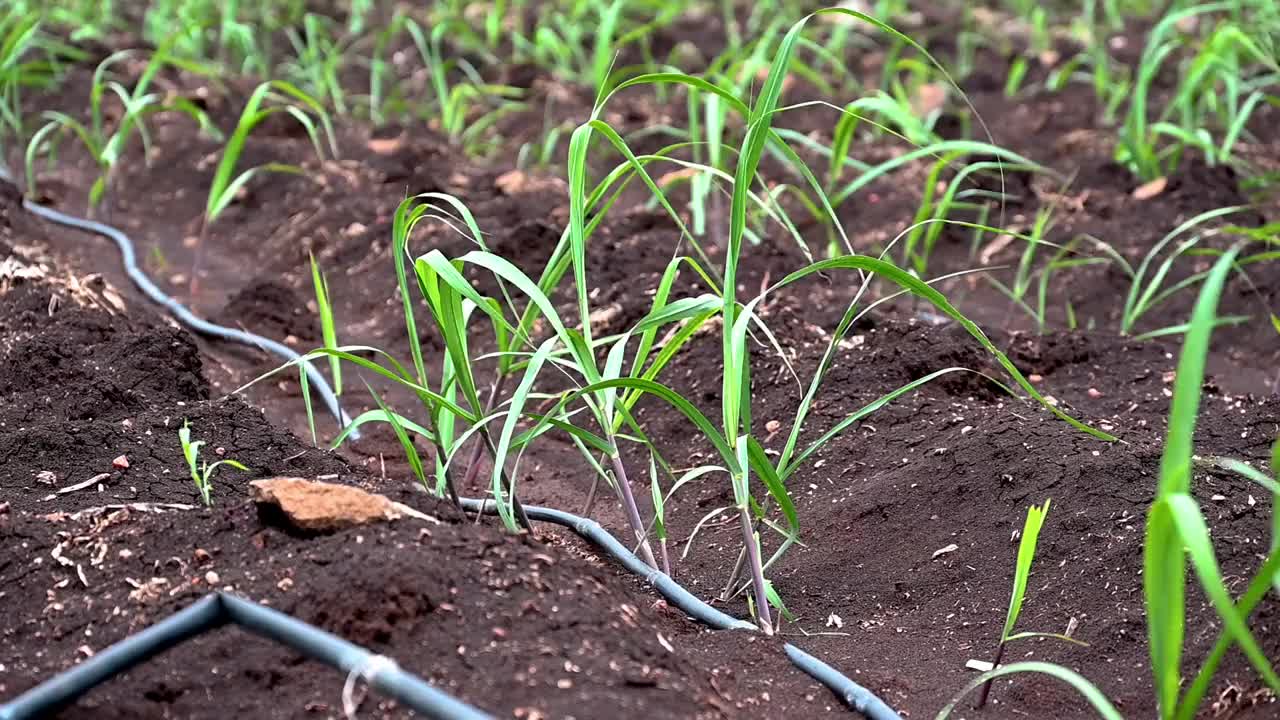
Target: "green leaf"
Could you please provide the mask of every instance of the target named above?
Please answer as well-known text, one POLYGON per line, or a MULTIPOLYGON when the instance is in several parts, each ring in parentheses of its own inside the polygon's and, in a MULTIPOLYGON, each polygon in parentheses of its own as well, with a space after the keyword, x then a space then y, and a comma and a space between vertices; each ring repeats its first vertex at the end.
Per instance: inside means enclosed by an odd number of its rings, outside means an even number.
POLYGON ((1189 494, 1177 493, 1165 498, 1164 502, 1168 505, 1173 522, 1190 556, 1202 587, 1224 624, 1224 628, 1233 638, 1255 669, 1274 692, 1280 693, 1280 679, 1250 631, 1243 617, 1238 613, 1226 587, 1218 567, 1207 527, 1198 505, 1189 494))
MULTIPOLYGON (((1233 644, 1230 632, 1224 629, 1210 654, 1203 663, 1199 672, 1186 691, 1176 716, 1176 720, 1194 720, 1222 659, 1233 644)), ((1271 555, 1259 570, 1236 605, 1237 611, 1242 618, 1248 618, 1256 606, 1271 590, 1274 582, 1280 575, 1280 553, 1273 549, 1271 555)))
MULTIPOLYGON (((313 254, 309 254, 313 286, 316 298, 319 317, 321 322, 323 339, 325 347, 332 350, 338 347, 335 322, 327 282, 313 254)), ((339 358, 330 356, 330 364, 335 394, 340 396, 342 392, 341 367, 339 358)))
POLYGON ((1202 286, 1184 340, 1176 373, 1171 403, 1167 437, 1161 463, 1158 496, 1190 491, 1193 439, 1210 339, 1215 322, 1216 308, 1226 279, 1239 249, 1233 247, 1216 262, 1202 286))
POLYGON ((1099 689, 1079 674, 1067 668, 1046 662, 1032 661, 1012 663, 1004 665, 982 674, 973 680, 950 702, 938 714, 934 720, 945 720, 949 718, 961 700, 971 692, 987 682, 1006 675, 1031 672, 1047 675, 1067 684, 1077 691, 1104 720, 1124 720, 1124 718, 1099 689))
POLYGON ((1181 677, 1181 663, 1184 627, 1185 560, 1169 503, 1158 499, 1148 511, 1144 543, 1144 565, 1143 576, 1149 644, 1157 703, 1162 718, 1170 718, 1176 710, 1181 677))
POLYGON ((515 478, 510 478, 511 488, 503 488, 502 479, 505 474, 505 463, 520 415, 532 389, 533 384, 558 340, 556 337, 550 337, 539 346, 530 360, 520 381, 509 402, 508 412, 495 449, 493 459, 492 490, 500 517, 508 529, 514 532, 520 527, 514 514, 515 478))
POLYGON ((424 427, 401 415, 380 407, 379 409, 374 409, 363 412, 348 424, 330 444, 333 449, 339 448, 352 431, 366 424, 379 422, 391 424, 392 420, 390 416, 394 415, 397 423, 407 431, 412 432, 422 437, 429 442, 436 443, 436 435, 424 427))
POLYGON ((764 449, 754 437, 748 436, 748 458, 751 467, 765 483, 769 493, 782 511, 792 534, 798 535, 800 527, 797 511, 789 493, 782 479, 778 474, 766 455, 764 449))
POLYGON ((379 396, 366 381, 365 385, 368 391, 378 405, 383 417, 392 428, 395 435, 404 452, 415 477, 424 489, 431 490, 421 458, 412 440, 399 420, 400 416, 390 410, 379 396))
POLYGON ((868 271, 890 280, 915 295, 930 302, 941 312, 954 320, 982 345, 996 360, 1023 390, 1052 413, 1074 427, 1102 440, 1115 441, 1116 437, 1086 425, 1047 401, 1039 391, 1035 389, 1003 352, 998 349, 975 324, 952 306, 945 296, 929 285, 891 263, 865 256, 854 256, 834 258, 812 264, 787 276, 778 282, 770 291, 817 273, 838 269, 856 269, 868 271))
POLYGON ((1039 534, 1050 507, 1050 501, 1046 500, 1043 506, 1032 505, 1028 508, 1017 555, 1012 595, 1008 608, 1007 616, 1001 637, 1001 644, 1009 640, 1021 610, 1029 577, 1037 546, 1039 534))

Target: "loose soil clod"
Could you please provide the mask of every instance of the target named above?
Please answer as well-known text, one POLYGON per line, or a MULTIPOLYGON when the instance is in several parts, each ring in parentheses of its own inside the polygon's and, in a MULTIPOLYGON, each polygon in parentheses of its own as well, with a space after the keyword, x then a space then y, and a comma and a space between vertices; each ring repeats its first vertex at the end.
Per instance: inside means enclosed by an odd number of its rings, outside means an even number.
POLYGON ((392 501, 383 496, 345 485, 280 477, 249 482, 251 499, 262 509, 270 508, 281 514, 288 527, 301 532, 329 532, 371 523, 398 519, 405 513, 421 519, 429 519, 438 524, 439 520, 392 501))

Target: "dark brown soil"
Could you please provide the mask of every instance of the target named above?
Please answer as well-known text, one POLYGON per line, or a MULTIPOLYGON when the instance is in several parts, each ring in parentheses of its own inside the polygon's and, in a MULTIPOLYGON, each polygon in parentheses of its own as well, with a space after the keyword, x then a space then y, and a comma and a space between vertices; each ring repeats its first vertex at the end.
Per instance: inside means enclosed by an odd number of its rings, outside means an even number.
MULTIPOLYGON (((10 695, 189 602, 208 588, 205 577, 388 655, 441 686, 504 717, 817 717, 839 711, 837 699, 790 668, 774 640, 701 632, 565 532, 546 530, 536 541, 469 524, 412 487, 395 438, 379 430, 335 455, 300 444, 308 428, 297 384, 290 378, 254 386, 244 400, 221 397, 275 365, 273 357, 191 337, 157 317, 127 284, 109 243, 34 221, 7 197, 0 204, 0 247, 38 244, 58 256, 42 281, 17 282, 0 297, 0 482, 9 513, 0 518, 0 598, 23 622, 6 629, 0 694, 10 695), (443 525, 397 523, 305 540, 266 526, 242 500, 246 479, 277 474, 332 477, 383 491, 443 518, 443 525), (156 512, 122 508, 71 516, 83 508, 141 502, 197 504, 175 433, 185 418, 201 438, 254 469, 220 475, 213 510, 156 512), (102 474, 101 485, 57 496, 55 489, 102 474)), ((803 541, 770 574, 797 620, 783 627, 786 638, 852 675, 910 718, 931 717, 973 677, 966 660, 990 660, 1008 601, 1018 531, 1028 505, 1053 499, 1019 629, 1073 633, 1087 649, 1045 639, 1010 646, 1008 659, 1050 659, 1081 671, 1133 718, 1153 716, 1140 576, 1143 517, 1154 491, 1178 343, 1119 336, 1118 314, 1129 280, 1115 266, 1088 266, 1054 275, 1046 335, 979 274, 938 285, 1067 411, 1122 438, 1117 444, 1093 440, 972 374, 952 374, 881 410, 828 445, 788 482, 799 506, 803 541), (1080 329, 1065 329, 1069 302, 1080 329)), ((198 313, 309 349, 319 341, 307 257, 312 252, 326 270, 342 340, 409 356, 389 254, 391 214, 406 194, 447 191, 469 205, 490 247, 532 274, 542 269, 567 221, 566 186, 555 173, 513 173, 510 157, 477 163, 424 126, 372 130, 350 123, 341 130, 343 161, 316 162, 305 138, 283 133, 251 139, 252 162, 283 159, 306 164, 313 182, 283 175, 262 180, 210 229, 193 304, 198 313)), ((1113 128, 1104 127, 1087 86, 1003 97, 1004 58, 988 52, 964 86, 998 143, 1051 167, 1071 181, 1005 176, 1011 199, 996 209, 1005 225, 1028 227, 1040 207, 1056 206, 1052 243, 1091 234, 1135 264, 1170 230, 1205 210, 1253 203, 1232 221, 1250 226, 1277 219, 1275 200, 1246 193, 1235 170, 1188 158, 1161 193, 1143 201, 1132 196, 1139 182, 1112 161, 1113 128)), ((171 717, 339 715, 342 677, 229 629, 165 656, 89 696, 69 716, 171 717)), ((1251 314, 1255 321, 1216 333, 1196 452, 1264 462, 1280 428, 1280 343, 1264 315, 1280 306, 1280 270, 1265 262, 1229 284, 1221 312, 1251 314)), ((819 396, 801 443, 893 388, 946 366, 1000 373, 981 348, 957 327, 933 325, 925 309, 899 300, 853 329, 819 396)), ((159 117, 154 128, 156 156, 123 172, 110 209, 166 287, 185 298, 194 258, 187 239, 196 228, 216 146, 184 121, 159 117)), ((601 226, 587 255, 594 306, 612 309, 600 332, 624 330, 642 315, 679 238, 670 220, 627 197, 601 226)), ((676 577, 704 599, 717 597, 740 546, 735 522, 711 521, 682 552, 699 518, 733 501, 730 486, 715 480, 688 487, 668 509, 676 577)), ((1269 542, 1269 502, 1258 490, 1230 476, 1209 472, 1195 479, 1227 583, 1238 593, 1269 542)), ((762 311, 805 383, 854 289, 852 276, 837 275, 779 292, 762 311)), ((877 251, 912 222, 930 167, 922 162, 868 187, 838 210, 851 240, 862 251, 877 251)), ((550 434, 520 462, 524 501, 578 511, 584 503, 591 472, 571 444, 550 434)), ((996 685, 992 705, 968 718, 1093 718, 1073 693, 1046 678, 1020 676, 996 685)), ((753 416, 766 448, 781 450, 802 389, 767 347, 755 349, 753 416)), ((720 342, 713 336, 681 353, 662 378, 715 418, 719 404, 720 342)), ((504 121, 513 145, 537 135, 546 95, 561 97, 556 117, 579 123, 591 96, 530 68, 508 68, 506 80, 534 90, 538 112, 504 121)), ((1215 687, 1221 717, 1274 717, 1276 705, 1240 654, 1231 652, 1215 687)), ((929 262, 929 277, 990 264, 990 275, 1007 281, 1023 249, 1016 243, 971 256, 968 231, 947 230, 929 262)), ((658 403, 642 403, 638 416, 673 467, 690 467, 713 459, 681 417, 658 403)), ((802 250, 781 236, 746 248, 741 283, 750 292, 804 264, 802 250)), ((1188 664, 1202 657, 1220 631, 1197 589, 1189 595, 1188 664)), ((43 185, 52 202, 79 210, 88 166, 69 162, 43 185)), ((683 105, 627 96, 614 119, 630 130, 650 126, 683 105)), ((442 224, 424 224, 413 249, 458 255, 474 246, 442 224)), ((1152 310, 1136 333, 1186 321, 1193 290, 1152 310)), ((829 110, 805 109, 781 115, 779 123, 825 137, 835 123, 829 110)), ((1280 657, 1274 598, 1251 621, 1269 657, 1280 657)), ((867 163, 886 159, 901 149, 878 140, 856 144, 854 155, 867 163)), ((344 399, 353 414, 375 406, 356 380, 344 399)), ((597 502, 596 518, 621 533, 621 508, 597 502)), ((646 457, 635 453, 636 496, 647 499, 646 457)), ((398 409, 418 413, 407 394, 375 384, 398 409)), ((816 253, 826 244, 824 227, 800 225, 816 253)), ((361 710, 370 716, 404 714, 370 697, 361 710)), ((423 326, 429 367, 438 367, 439 340, 423 326)), ((1274 143, 1248 149, 1263 163, 1279 161, 1274 143)), ((797 81, 786 102, 812 100, 816 91, 797 81)), ((881 58, 870 52, 855 63, 874 78, 881 58)), ((692 38, 682 24, 670 29, 670 46, 692 38)), ((212 109, 230 119, 238 108, 214 97, 212 109)), ((1203 268, 1188 260, 1175 268, 1171 281, 1203 268)), ((717 22, 694 40, 716 47, 717 22)), ((741 596, 720 605, 745 616, 741 596)))

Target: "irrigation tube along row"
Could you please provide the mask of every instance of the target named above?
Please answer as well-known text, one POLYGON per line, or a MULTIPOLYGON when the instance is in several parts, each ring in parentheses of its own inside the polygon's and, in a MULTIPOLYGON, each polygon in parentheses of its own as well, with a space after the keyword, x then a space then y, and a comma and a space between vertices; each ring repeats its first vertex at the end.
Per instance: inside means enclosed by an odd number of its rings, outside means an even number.
MULTIPOLYGON (((730 616, 703 601, 665 574, 648 566, 596 521, 559 510, 525 505, 525 509, 530 519, 564 526, 599 547, 634 574, 643 577, 671 604, 698 621, 715 629, 756 631, 753 623, 730 616)), ((870 720, 902 720, 898 713, 872 692, 824 662, 792 644, 786 643, 783 649, 793 664, 836 694, 849 707, 863 714, 870 720)), ((491 501, 461 498, 463 507, 474 512, 496 515, 497 509, 491 501)))
MULTIPOLYGON (((218 593, 208 596, 175 615, 111 647, 87 661, 0 707, 0 720, 20 720, 37 717, 74 700, 99 683, 187 639, 231 621, 345 671, 362 674, 373 685, 432 718, 444 720, 478 720, 489 716, 434 688, 383 658, 294 618, 228 594, 218 593)), ((175 299, 165 294, 138 266, 133 243, 125 233, 109 225, 77 217, 23 199, 23 209, 51 222, 106 237, 117 243, 128 278, 152 301, 164 307, 175 319, 198 333, 260 348, 300 364, 342 428, 351 422, 322 374, 296 352, 275 340, 202 320, 175 299)), ((631 572, 646 579, 667 601, 703 624, 722 630, 755 630, 754 624, 731 616, 707 604, 666 575, 649 567, 595 521, 551 508, 525 506, 530 519, 565 526, 608 553, 631 572)), ((789 643, 783 649, 793 664, 838 695, 846 705, 873 720, 901 720, 900 716, 876 695, 822 661, 789 643)), ((489 501, 462 498, 462 506, 474 512, 496 514, 496 507, 489 501)), ((0 179, 13 182, 6 168, 0 163, 0 179)))

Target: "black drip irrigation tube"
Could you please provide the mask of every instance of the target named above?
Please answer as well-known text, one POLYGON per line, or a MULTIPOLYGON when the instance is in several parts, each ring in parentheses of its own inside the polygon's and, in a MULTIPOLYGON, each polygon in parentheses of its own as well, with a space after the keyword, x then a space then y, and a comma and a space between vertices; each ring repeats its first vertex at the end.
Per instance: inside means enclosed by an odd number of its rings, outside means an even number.
POLYGON ((47 717, 70 704, 97 685, 189 639, 227 624, 235 624, 249 631, 290 647, 302 654, 332 666, 349 675, 362 677, 373 687, 393 697, 431 720, 493 720, 492 716, 461 701, 403 670, 391 659, 371 652, 281 612, 227 593, 216 592, 207 595, 181 611, 113 645, 73 668, 31 689, 0 707, 0 720, 30 720, 47 717))
MULTIPOLYGON (((490 716, 434 688, 418 678, 399 669, 395 663, 285 614, 225 593, 214 593, 163 621, 120 642, 74 668, 55 677, 0 707, 0 720, 23 720, 40 717, 69 703, 98 684, 187 639, 231 621, 347 672, 363 675, 370 684, 432 718, 443 720, 481 720, 490 716)), ((133 243, 125 233, 107 224, 75 217, 22 198, 24 209, 50 222, 107 237, 117 243, 128 278, 151 300, 165 308, 178 321, 202 334, 258 347, 300 364, 342 428, 351 422, 323 376, 296 352, 275 340, 203 320, 164 292, 138 267, 133 243)), ((757 630, 754 624, 728 615, 701 600, 667 575, 648 566, 595 521, 555 509, 525 505, 529 519, 565 526, 599 547, 634 574, 642 577, 673 605, 701 623, 720 630, 757 630)), ((795 666, 835 693, 847 706, 873 720, 901 720, 901 716, 876 695, 827 664, 788 642, 783 649, 795 666)), ((460 498, 463 507, 477 513, 497 514, 496 506, 488 500, 460 498)), ((14 183, 6 168, 0 163, 0 179, 14 183)), ((359 437, 354 428, 349 436, 359 437)))
MULTIPOLYGON (((524 509, 531 520, 556 524, 570 529, 581 537, 596 545, 632 573, 645 579, 671 604, 698 621, 715 629, 758 631, 753 623, 733 617, 701 600, 667 575, 647 565, 596 521, 556 509, 525 505, 524 509)), ((794 665, 836 694, 848 707, 861 713, 870 720, 902 720, 899 714, 876 695, 826 663, 792 644, 786 643, 783 650, 794 665)), ((495 515, 498 510, 492 501, 460 498, 463 508, 474 512, 495 515)))

